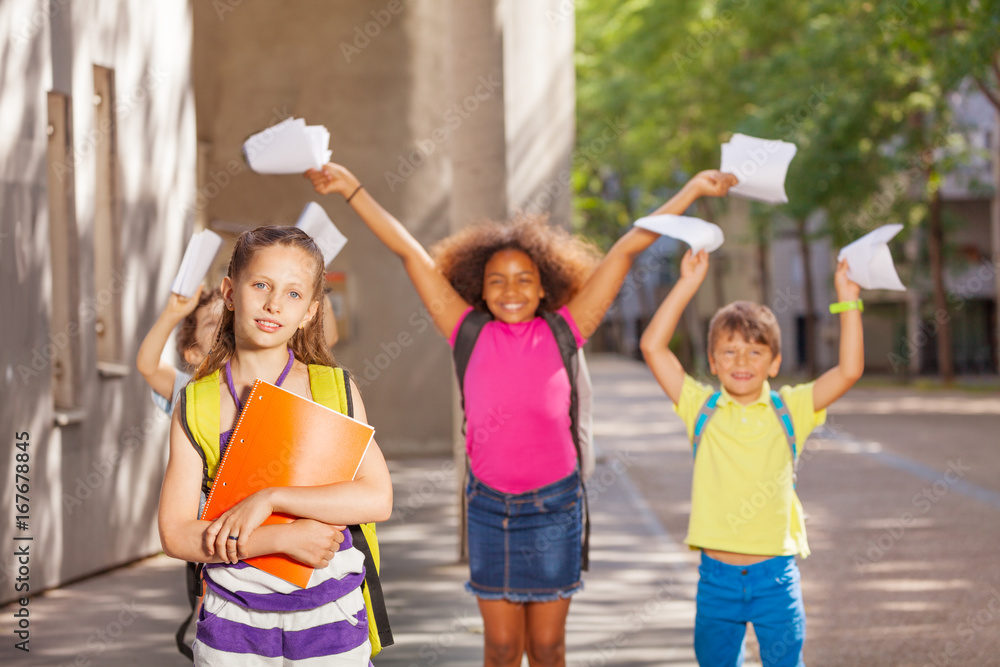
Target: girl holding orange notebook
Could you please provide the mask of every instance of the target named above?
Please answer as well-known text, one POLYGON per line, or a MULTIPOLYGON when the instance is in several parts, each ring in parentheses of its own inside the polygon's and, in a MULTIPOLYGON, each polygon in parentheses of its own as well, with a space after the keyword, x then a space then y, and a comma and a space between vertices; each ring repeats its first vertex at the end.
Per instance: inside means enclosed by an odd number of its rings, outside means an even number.
MULTIPOLYGON (((589 245, 542 220, 526 218, 469 227, 440 242, 433 258, 397 219, 384 210, 362 187, 357 178, 341 165, 329 164, 306 173, 318 193, 341 193, 377 237, 401 260, 440 333, 454 346, 468 337, 468 326, 484 321, 462 378, 467 448, 471 472, 467 493, 470 578, 466 589, 477 597, 485 632, 485 666, 519 667, 526 652, 532 667, 565 665, 565 624, 571 596, 582 588, 582 489, 571 425, 571 383, 550 321, 569 328, 577 349, 593 334, 621 286, 635 258, 660 236, 636 227, 624 235, 602 260, 589 245)), ((700 196, 722 196, 736 181, 732 175, 709 171, 700 173, 657 212, 680 214, 700 196)))
POLYGON ((245 665, 252 654, 254 665, 293 665, 300 661, 336 655, 338 664, 368 666, 371 652, 362 586, 365 560, 344 530, 347 525, 387 520, 392 506, 391 482, 382 454, 373 440, 353 480, 324 486, 270 487, 254 493, 212 522, 199 520, 199 496, 211 484, 252 384, 259 378, 309 399, 329 394, 332 386, 318 385, 318 378, 339 377, 355 419, 367 421, 356 384, 335 363, 323 338, 321 306, 324 264, 321 252, 310 237, 296 228, 262 227, 239 235, 222 289, 224 309, 214 345, 183 395, 171 423, 169 459, 161 492, 158 523, 164 552, 175 558, 206 563, 206 592, 193 647, 196 665, 245 665), (316 569, 305 589, 246 564, 243 559, 279 552, 316 569), (184 404, 211 389, 219 395, 218 409, 206 423, 217 423, 219 433, 207 443, 190 421, 191 414, 184 404), (261 525, 273 512, 298 517, 288 524, 261 525))

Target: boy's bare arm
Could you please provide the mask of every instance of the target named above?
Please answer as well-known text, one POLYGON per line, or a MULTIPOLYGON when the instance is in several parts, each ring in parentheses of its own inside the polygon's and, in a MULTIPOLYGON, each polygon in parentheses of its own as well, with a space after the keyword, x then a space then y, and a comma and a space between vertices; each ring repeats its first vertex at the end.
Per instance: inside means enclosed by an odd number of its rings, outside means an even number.
MULTIPOLYGON (((864 353, 862 316, 860 310, 850 310, 839 314, 841 331, 838 365, 826 372, 817 379, 813 388, 813 398, 814 410, 819 411, 829 406, 850 389, 862 375, 864 368, 864 353)), ((845 259, 838 266, 835 277, 835 284, 839 302, 858 300, 861 287, 847 278, 847 263, 845 259)))
POLYGON ((694 256, 689 249, 684 255, 681 265, 681 276, 655 314, 641 337, 640 347, 644 357, 655 377, 673 403, 679 403, 684 380, 685 372, 679 360, 668 347, 685 308, 694 296, 706 276, 708 267, 708 255, 703 251, 694 256))

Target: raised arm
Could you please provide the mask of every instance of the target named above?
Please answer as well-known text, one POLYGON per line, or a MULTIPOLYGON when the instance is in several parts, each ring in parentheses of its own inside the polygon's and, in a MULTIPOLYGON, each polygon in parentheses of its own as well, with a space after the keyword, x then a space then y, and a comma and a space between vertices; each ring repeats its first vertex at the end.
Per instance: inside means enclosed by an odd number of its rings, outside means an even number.
MULTIPOLYGON (((215 551, 225 550, 227 535, 238 535, 238 554, 242 558, 253 549, 253 540, 265 519, 275 512, 335 525, 346 525, 386 521, 391 514, 393 493, 391 481, 385 461, 377 444, 373 440, 367 450, 354 480, 329 485, 305 487, 269 487, 251 495, 218 518, 205 532, 206 542, 215 544, 215 551)), ((357 386, 351 381, 355 419, 367 423, 366 413, 357 386)))
MULTIPOLYGON (((827 371, 817 379, 813 387, 813 396, 814 410, 819 411, 829 406, 850 389, 862 375, 864 368, 864 354, 862 318, 860 310, 849 310, 839 314, 841 332, 838 365, 827 371)), ((847 263, 845 259, 839 263, 835 276, 835 284, 838 302, 856 301, 860 295, 860 287, 847 278, 847 263)))
POLYGON ((679 360, 673 352, 669 349, 669 345, 684 310, 695 294, 706 277, 709 263, 708 254, 703 251, 694 256, 689 248, 682 259, 680 278, 657 310, 642 336, 640 342, 640 348, 646 361, 660 385, 674 404, 679 403, 684 380, 685 372, 679 360))
POLYGON ((175 398, 171 395, 177 375, 176 367, 161 360, 161 356, 171 332, 184 318, 196 309, 203 287, 199 286, 195 294, 190 299, 171 293, 164 309, 143 340, 137 353, 136 366, 147 382, 156 393, 171 401, 175 398))
MULTIPOLYGON (((589 338, 597 328, 621 287, 636 257, 656 241, 659 235, 644 229, 633 227, 616 242, 580 290, 568 304, 570 312, 584 338, 589 338)), ((735 176, 715 170, 699 172, 675 195, 650 215, 667 214, 681 215, 701 196, 722 196, 738 182, 735 176)))
POLYGON ((365 223, 386 247, 400 258, 423 303, 430 313, 439 331, 445 336, 450 336, 462 315, 469 306, 438 269, 429 254, 400 222, 383 208, 361 185, 358 179, 344 167, 338 164, 328 163, 320 170, 311 170, 305 173, 312 182, 315 190, 321 194, 338 193, 350 200, 350 204, 365 223))

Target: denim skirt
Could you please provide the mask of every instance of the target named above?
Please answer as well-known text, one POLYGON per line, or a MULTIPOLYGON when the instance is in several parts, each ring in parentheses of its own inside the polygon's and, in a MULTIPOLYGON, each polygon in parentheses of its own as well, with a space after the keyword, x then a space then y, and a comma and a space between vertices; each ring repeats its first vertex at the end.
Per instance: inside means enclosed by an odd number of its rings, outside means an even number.
POLYGON ((582 489, 579 473, 575 471, 567 477, 535 490, 519 494, 507 494, 485 485, 470 473, 467 487, 468 533, 470 576, 466 589, 482 600, 506 600, 519 603, 552 601, 568 597, 582 589, 581 575, 582 537, 582 489))

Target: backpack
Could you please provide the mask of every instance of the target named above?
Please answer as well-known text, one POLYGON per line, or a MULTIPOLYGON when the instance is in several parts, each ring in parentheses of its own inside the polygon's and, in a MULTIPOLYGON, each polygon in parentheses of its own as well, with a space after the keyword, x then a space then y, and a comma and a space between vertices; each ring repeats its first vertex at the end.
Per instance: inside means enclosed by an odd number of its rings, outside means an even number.
MULTIPOLYGON (((207 495, 220 461, 219 441, 220 425, 219 411, 221 402, 220 370, 210 375, 188 384, 180 397, 180 407, 184 431, 203 459, 203 492, 207 495)), ((368 620, 369 638, 374 658, 383 648, 394 644, 379 577, 380 556, 374 523, 349 526, 353 543, 364 555, 365 575, 362 589, 368 620)), ((343 369, 309 364, 310 387, 314 401, 353 418, 353 404, 348 373, 343 369)), ((202 570, 204 564, 188 563, 188 596, 193 611, 179 628, 176 637, 178 650, 193 661, 193 651, 184 641, 184 636, 193 618, 197 599, 203 592, 202 570)))
MULTIPOLYGON (((593 475, 596 463, 593 443, 592 410, 592 385, 583 350, 577 347, 576 338, 567 321, 555 312, 540 311, 540 315, 552 330, 559 348, 561 357, 570 381, 570 410, 571 432, 580 468, 581 485, 593 475)), ((453 355, 462 400, 464 433, 464 376, 475 344, 484 326, 494 319, 489 312, 474 309, 465 316, 456 336, 453 355)), ((584 533, 582 545, 582 569, 588 571, 590 522, 586 490, 584 486, 583 492, 584 506, 584 533)))
MULTIPOLYGON (((796 475, 799 459, 794 428, 789 409, 777 391, 771 390, 770 394, 771 404, 778 418, 791 451, 793 466, 793 488, 795 487, 796 475)), ((718 401, 721 396, 721 391, 714 391, 701 407, 695 422, 692 439, 693 458, 696 458, 698 448, 708 422, 717 408, 718 401)))

